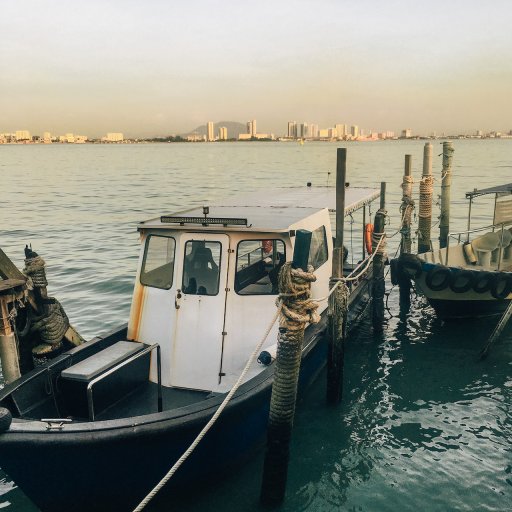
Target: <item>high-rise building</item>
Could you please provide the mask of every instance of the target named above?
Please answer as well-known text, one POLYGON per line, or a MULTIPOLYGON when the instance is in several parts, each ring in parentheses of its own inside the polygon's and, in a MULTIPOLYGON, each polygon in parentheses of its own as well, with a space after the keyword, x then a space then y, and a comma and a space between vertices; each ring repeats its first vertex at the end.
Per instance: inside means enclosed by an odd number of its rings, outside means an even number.
POLYGON ((347 125, 345 124, 336 124, 335 127, 338 139, 339 138, 344 138, 347 134, 347 125))
POLYGON ((212 121, 208 121, 210 122, 207 122, 207 141, 213 141, 215 140, 214 133, 214 124, 212 121))
POLYGON ((301 138, 305 138, 308 137, 308 125, 305 121, 304 123, 300 124, 300 136, 301 138))
POLYGON ((219 127, 219 140, 227 140, 228 136, 227 135, 227 127, 219 127))
POLYGON ((287 136, 291 138, 297 138, 297 124, 295 121, 292 121, 288 122, 288 132, 287 136))
POLYGON ((252 136, 250 137, 255 137, 257 132, 256 125, 256 120, 252 120, 247 122, 247 134, 249 134, 252 136))
POLYGON ((351 136, 355 138, 359 137, 359 127, 356 125, 352 125, 351 128, 351 136))
POLYGON ((404 138, 410 138, 412 135, 412 130, 409 128, 402 130, 402 132, 401 136, 404 138))

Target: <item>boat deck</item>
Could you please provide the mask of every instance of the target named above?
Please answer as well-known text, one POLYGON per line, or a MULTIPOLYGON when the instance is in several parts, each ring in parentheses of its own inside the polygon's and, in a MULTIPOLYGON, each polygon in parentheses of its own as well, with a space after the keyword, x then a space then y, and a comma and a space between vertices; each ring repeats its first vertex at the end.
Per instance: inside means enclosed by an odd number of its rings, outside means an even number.
MULTIPOLYGON (((158 412, 157 409, 158 385, 155 383, 147 382, 96 416, 96 420, 112 420, 135 416, 145 415, 158 412)), ((175 409, 196 403, 216 395, 208 391, 200 391, 185 389, 162 387, 163 411, 175 409)))

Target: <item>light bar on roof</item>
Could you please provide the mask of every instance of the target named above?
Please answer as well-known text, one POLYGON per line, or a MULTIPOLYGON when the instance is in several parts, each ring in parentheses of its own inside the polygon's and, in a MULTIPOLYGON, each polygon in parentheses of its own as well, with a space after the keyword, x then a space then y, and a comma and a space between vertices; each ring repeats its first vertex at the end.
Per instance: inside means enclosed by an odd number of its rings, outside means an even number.
POLYGON ((236 226, 247 226, 247 219, 241 218, 206 217, 202 217, 198 216, 197 217, 189 216, 184 217, 180 216, 161 216, 161 222, 163 223, 178 224, 182 225, 189 224, 199 224, 205 226, 211 225, 236 226))

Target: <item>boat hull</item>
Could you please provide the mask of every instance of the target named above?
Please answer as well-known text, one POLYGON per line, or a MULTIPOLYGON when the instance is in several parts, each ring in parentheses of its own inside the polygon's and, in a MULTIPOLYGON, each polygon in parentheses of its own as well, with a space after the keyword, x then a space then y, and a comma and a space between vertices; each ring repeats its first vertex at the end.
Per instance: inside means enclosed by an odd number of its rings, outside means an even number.
MULTIPOLYGON (((0 465, 32 501, 43 511, 57 512, 70 510, 89 512, 111 510, 132 510, 153 488, 186 450, 217 409, 225 395, 219 395, 194 404, 168 411, 123 419, 65 424, 61 429, 58 425, 41 421, 15 420, 8 431, 0 435, 0 465)), ((215 424, 162 491, 163 495, 181 493, 192 485, 195 493, 202 482, 210 483, 263 446, 265 439, 275 363, 242 385, 215 424)), ((299 394, 311 383, 326 364, 327 349, 326 325, 328 316, 324 313, 321 322, 306 329, 299 381, 299 394)), ((352 289, 349 299, 348 328, 352 330, 364 313, 371 297, 369 275, 352 289)), ((127 331, 123 330, 110 335, 110 342, 123 337, 127 331)))
POLYGON ((503 298, 494 296, 489 286, 485 286, 482 291, 478 291, 477 284, 490 276, 494 279, 498 278, 512 281, 512 272, 490 272, 486 270, 474 270, 465 268, 447 267, 443 265, 429 263, 421 261, 418 265, 418 269, 414 277, 414 281, 417 289, 428 301, 435 311, 437 316, 444 320, 452 320, 470 318, 481 318, 500 315, 504 312, 512 298, 512 293, 505 294, 503 298), (453 289, 453 284, 463 272, 469 279, 467 286, 464 286, 464 281, 458 281, 459 289, 453 289), (438 281, 432 287, 432 280, 428 278, 435 271, 439 274, 438 281), (442 273, 446 271, 446 279, 442 273), (468 288, 471 281, 472 286, 468 288))

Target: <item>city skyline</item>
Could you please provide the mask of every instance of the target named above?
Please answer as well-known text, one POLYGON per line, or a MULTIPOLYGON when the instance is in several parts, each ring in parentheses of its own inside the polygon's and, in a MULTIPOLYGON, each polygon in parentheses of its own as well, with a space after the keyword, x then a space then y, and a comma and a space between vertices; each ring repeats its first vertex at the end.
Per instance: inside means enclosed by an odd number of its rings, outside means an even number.
POLYGON ((262 0, 258 5, 200 0, 192 5, 177 4, 156 0, 144 5, 132 0, 77 4, 56 0, 46 3, 29 0, 21 4, 7 3, 0 8, 2 76, 0 80, 0 132, 27 129, 34 133, 88 133, 93 138, 116 129, 130 137, 187 133, 208 119, 258 119, 258 132, 281 134, 289 119, 313 120, 320 126, 332 126, 342 120, 348 125, 360 125, 377 132, 391 130, 397 132, 410 125, 416 133, 470 133, 477 130, 507 132, 511 129, 512 106, 508 99, 512 78, 512 34, 508 26, 512 11, 510 2, 497 0, 488 5, 472 0, 446 3, 434 0, 426 6, 401 0, 348 2, 318 1, 271 2, 262 0))

